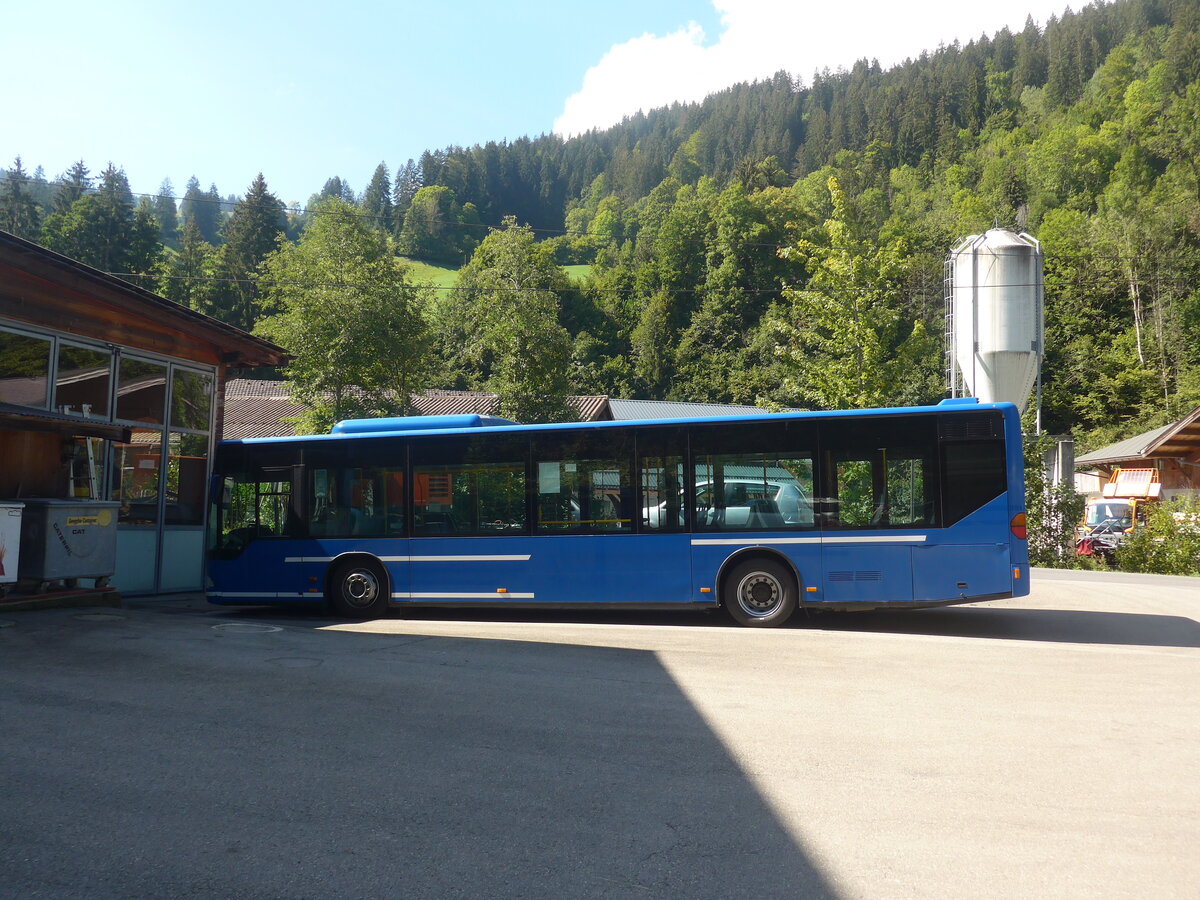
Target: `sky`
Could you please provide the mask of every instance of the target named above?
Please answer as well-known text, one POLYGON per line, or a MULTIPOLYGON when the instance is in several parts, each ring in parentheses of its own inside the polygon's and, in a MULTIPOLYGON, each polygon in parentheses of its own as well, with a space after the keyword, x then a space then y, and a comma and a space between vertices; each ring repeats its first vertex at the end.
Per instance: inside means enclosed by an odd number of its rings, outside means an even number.
POLYGON ((111 162, 124 169, 135 192, 155 193, 166 177, 180 196, 191 176, 224 195, 244 193, 259 171, 280 200, 303 204, 335 174, 361 192, 380 161, 393 172, 425 151, 556 132, 568 136, 614 124, 626 115, 679 101, 697 101, 734 83, 770 77, 782 68, 806 81, 819 69, 850 68, 858 58, 877 59, 885 68, 957 39, 962 43, 1005 26, 1019 32, 1029 14, 1041 26, 1067 8, 1063 0, 1031 0, 1005 5, 929 0, 918 6, 883 0, 641 0, 459 0, 449 3, 373 0, 328 2, 113 0, 107 3, 57 0, 49 18, 8 15, 0 32, 0 55, 9 78, 0 119, 0 166, 8 168, 18 154, 28 172, 41 165, 50 180, 81 158, 94 174, 111 162))

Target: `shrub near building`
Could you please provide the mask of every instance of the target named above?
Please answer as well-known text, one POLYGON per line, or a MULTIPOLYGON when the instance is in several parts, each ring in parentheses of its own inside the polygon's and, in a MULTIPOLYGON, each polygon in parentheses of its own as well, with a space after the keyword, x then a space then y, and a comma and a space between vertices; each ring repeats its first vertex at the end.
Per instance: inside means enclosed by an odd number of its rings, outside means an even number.
POLYGON ((1150 506, 1146 526, 1134 530, 1122 543, 1116 553, 1116 565, 1122 570, 1136 572, 1191 576, 1200 576, 1200 498, 1181 498, 1150 506))

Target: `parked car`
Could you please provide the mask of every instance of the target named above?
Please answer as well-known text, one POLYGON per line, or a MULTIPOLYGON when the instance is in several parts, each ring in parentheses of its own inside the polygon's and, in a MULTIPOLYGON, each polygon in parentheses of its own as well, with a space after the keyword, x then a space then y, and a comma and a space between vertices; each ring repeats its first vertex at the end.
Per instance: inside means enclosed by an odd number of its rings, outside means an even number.
MULTIPOLYGON (((696 483, 695 505, 697 522, 700 527, 719 525, 724 528, 812 525, 814 520, 812 503, 798 483, 790 482, 768 481, 740 478, 726 478, 723 483, 723 496, 716 497, 716 484, 706 481, 696 483)), ((668 501, 664 502, 646 511, 643 521, 649 528, 658 528, 667 514, 668 501)), ((683 509, 678 514, 682 524, 683 509)))

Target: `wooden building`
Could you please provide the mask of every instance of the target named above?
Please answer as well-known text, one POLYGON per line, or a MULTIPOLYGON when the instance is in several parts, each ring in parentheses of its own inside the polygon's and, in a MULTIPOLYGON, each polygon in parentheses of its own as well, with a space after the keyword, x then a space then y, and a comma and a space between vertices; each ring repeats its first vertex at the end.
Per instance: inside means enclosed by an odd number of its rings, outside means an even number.
POLYGON ((104 499, 119 501, 115 588, 129 594, 196 590, 203 586, 203 548, 209 463, 216 435, 221 433, 225 379, 231 369, 278 365, 286 356, 280 348, 117 278, 0 231, 0 501, 35 497, 104 499))
POLYGON ((1158 470, 1164 498, 1200 494, 1200 406, 1182 419, 1077 457, 1075 461, 1076 468, 1083 471, 1076 479, 1076 488, 1084 493, 1098 493, 1115 468, 1153 468, 1158 470))

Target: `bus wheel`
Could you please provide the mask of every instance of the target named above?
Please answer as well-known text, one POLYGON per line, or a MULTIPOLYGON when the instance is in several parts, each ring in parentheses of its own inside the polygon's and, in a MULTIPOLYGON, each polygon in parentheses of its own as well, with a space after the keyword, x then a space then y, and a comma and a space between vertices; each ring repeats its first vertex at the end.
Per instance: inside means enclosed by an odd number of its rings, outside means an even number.
POLYGON ((797 608, 797 588, 792 574, 782 563, 766 558, 752 558, 736 564, 723 580, 722 602, 733 619, 741 625, 751 627, 771 627, 783 624, 797 608))
POLYGON ((386 614, 389 604, 386 573, 378 563, 368 560, 357 559, 341 563, 334 570, 330 578, 327 598, 334 613, 340 616, 356 619, 378 618, 386 614))

